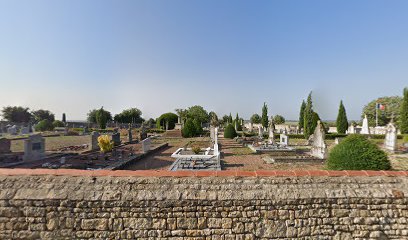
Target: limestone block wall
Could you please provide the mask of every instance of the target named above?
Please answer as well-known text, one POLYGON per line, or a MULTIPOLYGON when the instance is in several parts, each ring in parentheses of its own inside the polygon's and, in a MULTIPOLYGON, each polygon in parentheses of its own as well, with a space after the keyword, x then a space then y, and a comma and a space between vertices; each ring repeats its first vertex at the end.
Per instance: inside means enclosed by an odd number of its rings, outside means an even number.
POLYGON ((54 170, 53 174, 32 175, 28 174, 0 175, 0 239, 278 239, 297 238, 312 239, 408 239, 408 176, 342 176, 338 177, 322 176, 276 176, 176 177, 164 176, 150 177, 134 176, 130 173, 117 171, 114 177, 105 171, 97 177, 85 170, 77 176, 54 170))

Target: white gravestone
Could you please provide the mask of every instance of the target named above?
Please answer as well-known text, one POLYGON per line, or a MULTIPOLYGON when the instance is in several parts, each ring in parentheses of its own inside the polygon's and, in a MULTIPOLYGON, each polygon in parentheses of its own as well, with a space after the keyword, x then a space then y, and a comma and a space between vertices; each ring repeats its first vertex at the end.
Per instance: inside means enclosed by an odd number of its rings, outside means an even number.
POLYGON ((364 120, 363 118, 362 131, 361 129, 361 134, 370 134, 370 129, 369 129, 367 116, 366 114, 364 120))
POLYGON ((23 160, 26 161, 41 160, 39 159, 45 158, 45 140, 40 134, 36 134, 28 137, 28 139, 24 140, 24 151, 23 160))
POLYGON ((352 124, 351 124, 348 129, 347 132, 347 134, 355 134, 356 133, 355 126, 352 124))
POLYGON ((143 140, 142 143, 142 149, 143 153, 148 153, 146 152, 150 151, 151 143, 151 139, 149 138, 147 138, 143 140))
POLYGON ((249 123, 249 132, 252 132, 253 130, 253 123, 251 123, 253 122, 249 123))
POLYGON ((327 158, 327 153, 328 153, 327 149, 327 145, 325 143, 325 131, 320 121, 318 121, 318 123, 313 135, 311 153, 311 155, 318 158, 323 159, 327 158))
POLYGON ((390 151, 396 151, 397 149, 397 130, 393 122, 391 122, 387 125, 386 129, 386 133, 384 145, 385 149, 389 150, 390 151))
POLYGON ((280 133, 280 145, 287 146, 289 145, 289 138, 286 134, 282 133, 281 135, 280 133))
POLYGON ((258 129, 258 135, 260 139, 263 139, 263 127, 261 124, 258 129))

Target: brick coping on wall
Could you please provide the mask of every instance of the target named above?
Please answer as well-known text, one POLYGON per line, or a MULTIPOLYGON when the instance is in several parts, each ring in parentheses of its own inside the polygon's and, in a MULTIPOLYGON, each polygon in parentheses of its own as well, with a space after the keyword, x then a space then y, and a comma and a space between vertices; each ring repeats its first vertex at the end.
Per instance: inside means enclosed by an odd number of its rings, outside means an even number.
POLYGON ((302 177, 341 176, 359 177, 376 176, 408 176, 408 171, 338 171, 316 170, 269 170, 247 171, 232 170, 224 171, 177 171, 155 170, 138 170, 134 171, 126 170, 87 170, 65 169, 14 169, 0 168, 0 176, 33 175, 49 175, 72 176, 90 176, 94 177, 101 176, 136 177, 302 177))

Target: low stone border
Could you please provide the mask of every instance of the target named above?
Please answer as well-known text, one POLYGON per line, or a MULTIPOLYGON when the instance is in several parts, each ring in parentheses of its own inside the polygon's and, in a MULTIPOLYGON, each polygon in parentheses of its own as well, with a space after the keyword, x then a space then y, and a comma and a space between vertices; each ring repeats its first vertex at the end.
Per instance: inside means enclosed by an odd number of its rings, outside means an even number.
POLYGON ((75 176, 108 176, 139 177, 308 177, 319 177, 324 176, 335 177, 339 176, 360 177, 383 176, 408 176, 408 171, 337 171, 315 170, 295 170, 293 171, 277 170, 241 171, 238 170, 234 171, 176 171, 158 170, 139 170, 135 171, 127 170, 87 170, 65 169, 14 169, 0 168, 0 175, 6 175, 10 176, 21 175, 52 175, 75 176))

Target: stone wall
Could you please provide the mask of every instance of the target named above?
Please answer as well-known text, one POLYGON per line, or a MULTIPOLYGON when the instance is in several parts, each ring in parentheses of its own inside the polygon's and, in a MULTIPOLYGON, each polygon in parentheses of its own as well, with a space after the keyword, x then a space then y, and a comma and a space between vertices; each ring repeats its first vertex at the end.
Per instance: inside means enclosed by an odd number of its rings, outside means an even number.
POLYGON ((48 175, 0 175, 0 239, 172 239, 263 239, 286 238, 322 239, 408 239, 408 180, 407 176, 339 177, 166 177, 71 176, 62 174, 62 176, 48 175))

